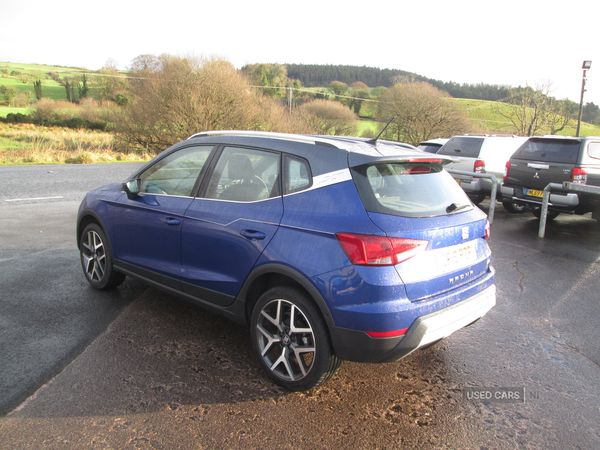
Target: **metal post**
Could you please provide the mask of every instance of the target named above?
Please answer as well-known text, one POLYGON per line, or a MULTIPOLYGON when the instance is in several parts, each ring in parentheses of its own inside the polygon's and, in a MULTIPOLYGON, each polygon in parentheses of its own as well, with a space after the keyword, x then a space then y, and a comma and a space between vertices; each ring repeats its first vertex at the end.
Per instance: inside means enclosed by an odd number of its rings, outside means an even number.
POLYGON ((538 233, 538 238, 544 238, 547 219, 548 206, 550 195, 551 190, 563 189, 563 185, 558 183, 550 183, 544 188, 544 192, 540 216, 540 223, 538 233))
POLYGON ((581 91, 579 110, 578 117, 578 122, 576 130, 576 137, 580 137, 581 120, 582 116, 583 100, 585 90, 586 78, 586 71, 591 68, 591 61, 584 61, 582 66, 583 70, 582 86, 581 91))

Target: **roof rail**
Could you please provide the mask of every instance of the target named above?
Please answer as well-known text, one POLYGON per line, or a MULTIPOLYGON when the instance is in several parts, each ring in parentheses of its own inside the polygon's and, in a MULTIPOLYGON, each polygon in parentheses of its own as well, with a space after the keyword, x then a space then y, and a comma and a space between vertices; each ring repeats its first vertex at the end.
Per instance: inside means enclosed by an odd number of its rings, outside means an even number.
POLYGON ((315 145, 323 145, 338 148, 347 148, 347 146, 341 146, 337 145, 337 141, 319 137, 306 135, 282 133, 273 132, 255 131, 233 130, 215 130, 213 131, 208 131, 197 133, 189 137, 188 139, 203 136, 215 136, 219 135, 234 136, 250 136, 274 139, 279 139, 307 143, 315 145))

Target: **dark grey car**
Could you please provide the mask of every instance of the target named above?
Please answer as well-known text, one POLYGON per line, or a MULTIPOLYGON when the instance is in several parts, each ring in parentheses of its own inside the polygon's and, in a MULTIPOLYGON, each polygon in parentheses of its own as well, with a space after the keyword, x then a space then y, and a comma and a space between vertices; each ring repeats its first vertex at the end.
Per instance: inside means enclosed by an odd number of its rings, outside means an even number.
MULTIPOLYGON (((600 186, 600 137, 589 137, 577 138, 561 136, 541 136, 530 138, 515 152, 507 164, 502 191, 503 197, 516 203, 528 206, 539 218, 544 188, 550 183, 561 183, 566 181, 593 186, 600 186)), ((561 213, 581 214, 592 212, 594 218, 600 219, 600 195, 559 191, 551 193, 548 218, 553 219, 561 213)))

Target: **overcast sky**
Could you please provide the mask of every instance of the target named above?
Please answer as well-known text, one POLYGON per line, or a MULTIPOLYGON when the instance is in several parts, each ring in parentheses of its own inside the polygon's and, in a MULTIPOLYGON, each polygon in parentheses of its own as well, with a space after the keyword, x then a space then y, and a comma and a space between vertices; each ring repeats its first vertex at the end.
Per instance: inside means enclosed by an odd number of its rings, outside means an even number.
POLYGON ((111 58, 124 70, 137 55, 167 53, 183 56, 187 54, 221 56, 239 68, 247 63, 268 63, 341 64, 406 70, 430 78, 461 83, 482 83, 516 86, 553 82, 551 95, 579 102, 582 78, 582 61, 593 60, 588 76, 584 101, 600 105, 600 39, 598 31, 598 0, 505 0, 498 2, 476 0, 373 1, 363 2, 312 0, 283 2, 221 1, 216 0, 189 2, 177 0, 148 2, 122 0, 84 1, 0 0, 0 61, 71 66, 97 70, 111 58))

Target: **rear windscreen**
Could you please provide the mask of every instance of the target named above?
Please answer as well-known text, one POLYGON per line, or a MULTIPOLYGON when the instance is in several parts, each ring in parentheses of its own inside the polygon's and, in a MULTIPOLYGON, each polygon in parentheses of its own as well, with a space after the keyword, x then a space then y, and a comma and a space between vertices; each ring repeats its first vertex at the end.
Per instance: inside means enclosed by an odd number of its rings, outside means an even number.
POLYGON ((581 145, 580 141, 568 140, 543 139, 531 138, 526 142, 514 153, 513 157, 519 159, 565 163, 577 163, 579 152, 581 145))
POLYGON ((353 177, 366 210, 372 212, 408 217, 426 217, 450 214, 471 209, 473 205, 462 189, 449 173, 445 171, 441 165, 426 163, 380 163, 352 168, 353 177))
POLYGON ((482 145, 484 140, 483 138, 461 137, 452 137, 438 152, 439 154, 455 156, 478 157, 482 145))

